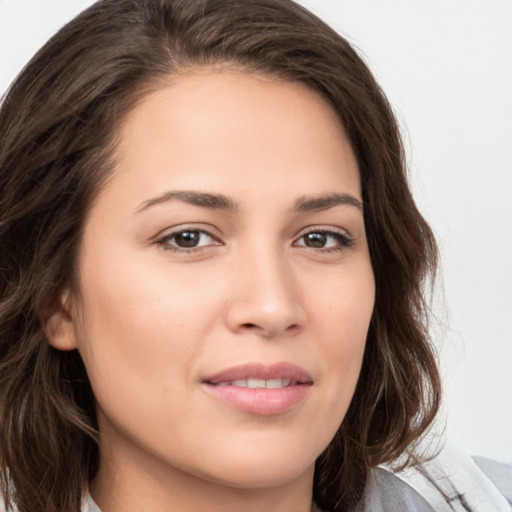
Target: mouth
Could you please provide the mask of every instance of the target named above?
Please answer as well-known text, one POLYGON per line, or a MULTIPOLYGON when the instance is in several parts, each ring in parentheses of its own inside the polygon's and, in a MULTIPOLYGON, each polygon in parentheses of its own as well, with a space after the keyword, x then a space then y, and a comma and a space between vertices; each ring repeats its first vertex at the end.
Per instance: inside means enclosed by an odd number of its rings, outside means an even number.
POLYGON ((249 378, 247 379, 239 379, 231 381, 222 381, 216 384, 210 383, 211 385, 224 386, 233 386, 254 389, 278 389, 290 386, 294 386, 299 384, 299 382, 294 380, 284 378, 270 379, 249 378))
POLYGON ((202 382, 204 388, 210 395, 219 400, 225 405, 243 412, 258 415, 267 416, 285 413, 294 408, 304 401, 314 383, 307 371, 295 365, 288 363, 280 363, 269 365, 255 363, 246 365, 236 366, 206 378, 202 382))

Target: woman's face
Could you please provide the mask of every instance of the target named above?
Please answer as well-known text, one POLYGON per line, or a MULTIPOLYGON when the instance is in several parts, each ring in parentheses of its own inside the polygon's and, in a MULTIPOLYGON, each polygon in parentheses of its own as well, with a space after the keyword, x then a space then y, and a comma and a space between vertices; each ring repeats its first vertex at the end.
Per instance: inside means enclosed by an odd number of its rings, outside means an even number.
POLYGON ((111 475, 178 475, 236 487, 259 487, 312 478, 315 460, 329 443, 343 419, 356 386, 374 302, 374 281, 363 221, 360 179, 356 160, 343 129, 332 110, 319 96, 301 85, 279 82, 267 77, 234 72, 203 72, 172 78, 172 83, 148 95, 132 110, 120 128, 115 171, 92 205, 86 223, 78 260, 79 296, 71 299, 70 323, 52 343, 60 349, 79 348, 97 400, 101 445, 100 476, 111 471, 111 475))

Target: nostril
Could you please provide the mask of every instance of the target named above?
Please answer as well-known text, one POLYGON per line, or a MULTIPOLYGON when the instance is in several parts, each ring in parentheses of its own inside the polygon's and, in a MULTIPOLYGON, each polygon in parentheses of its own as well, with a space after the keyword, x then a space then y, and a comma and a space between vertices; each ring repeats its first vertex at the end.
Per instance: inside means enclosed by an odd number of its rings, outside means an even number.
MULTIPOLYGON (((264 327, 254 323, 245 323, 240 325, 243 329, 248 330, 260 331, 266 336, 273 335, 273 330, 264 327)), ((295 333, 296 331, 300 330, 300 326, 297 324, 292 324, 285 328, 283 332, 291 333, 295 333)))

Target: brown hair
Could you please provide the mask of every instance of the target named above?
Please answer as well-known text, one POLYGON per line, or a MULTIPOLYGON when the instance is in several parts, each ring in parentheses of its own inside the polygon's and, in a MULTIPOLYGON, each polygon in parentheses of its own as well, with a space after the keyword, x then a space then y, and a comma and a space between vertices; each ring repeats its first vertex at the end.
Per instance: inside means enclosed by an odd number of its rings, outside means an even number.
POLYGON ((21 512, 77 512, 83 491, 97 469, 98 455, 94 399, 78 352, 59 352, 48 345, 39 320, 65 284, 72 281, 75 257, 87 208, 111 169, 116 126, 138 98, 158 79, 190 68, 225 64, 307 85, 331 103, 345 127, 358 160, 365 206, 364 215, 376 286, 376 299, 360 379, 348 412, 334 439, 316 463, 313 495, 320 508, 333 511, 352 510, 361 496, 369 467, 401 457, 432 423, 439 404, 440 386, 434 353, 427 332, 427 309, 423 293, 424 280, 435 272, 437 251, 431 231, 414 204, 407 182, 401 138, 391 108, 366 65, 346 40, 306 10, 289 0, 100 0, 59 31, 28 64, 2 100, 0 115, 0 487, 7 503, 15 504, 21 512))

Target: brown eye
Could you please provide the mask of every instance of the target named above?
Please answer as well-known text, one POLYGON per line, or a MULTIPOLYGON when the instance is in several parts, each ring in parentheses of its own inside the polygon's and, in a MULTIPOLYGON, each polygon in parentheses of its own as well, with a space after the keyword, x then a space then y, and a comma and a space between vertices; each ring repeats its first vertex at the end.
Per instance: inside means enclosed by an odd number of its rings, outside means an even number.
POLYGON ((295 242, 295 246, 311 248, 311 249, 322 250, 326 252, 341 250, 348 248, 353 244, 353 240, 349 235, 335 231, 323 230, 316 230, 304 234, 295 242))
POLYGON ((173 233, 167 234, 155 242, 160 246, 165 249, 176 251, 182 251, 186 252, 205 247, 217 245, 222 245, 219 241, 206 231, 198 229, 183 229, 173 233))
POLYGON ((191 248, 195 247, 199 244, 201 237, 201 232, 197 230, 192 230, 188 231, 185 231, 172 235, 176 246, 184 248, 191 248))
POLYGON ((304 239, 304 244, 309 247, 316 248, 322 248, 326 246, 327 240, 327 233, 315 232, 313 233, 309 233, 303 237, 304 239))

